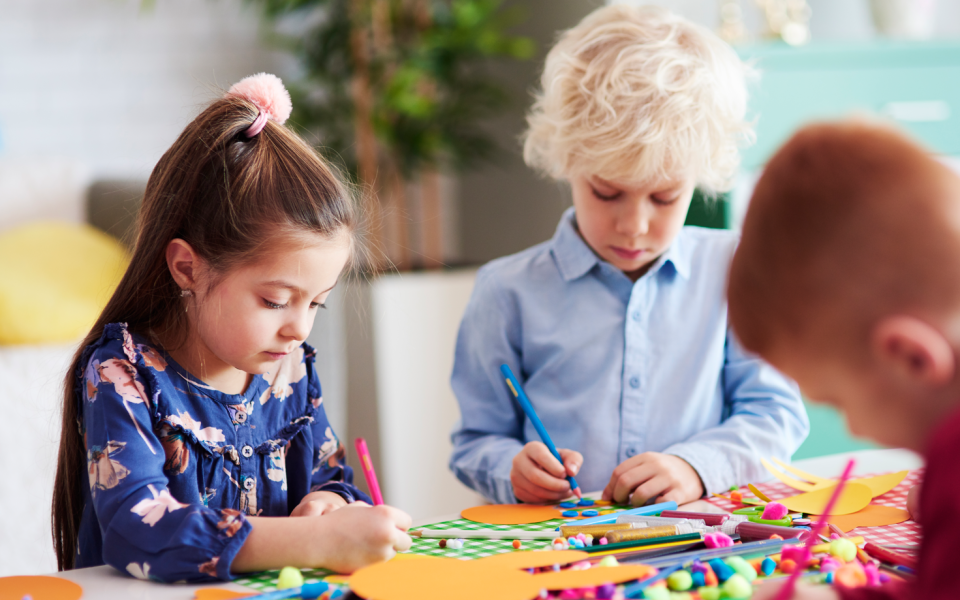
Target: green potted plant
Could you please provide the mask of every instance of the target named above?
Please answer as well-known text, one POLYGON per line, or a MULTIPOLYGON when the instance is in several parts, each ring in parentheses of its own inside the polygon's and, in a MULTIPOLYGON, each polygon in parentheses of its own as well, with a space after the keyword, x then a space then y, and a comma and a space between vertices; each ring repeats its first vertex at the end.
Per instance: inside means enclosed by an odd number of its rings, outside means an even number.
POLYGON ((344 165, 360 186, 371 223, 371 237, 382 266, 391 262, 398 268, 435 267, 443 263, 440 209, 440 173, 460 171, 495 157, 496 146, 484 131, 481 123, 504 106, 510 99, 493 74, 494 59, 528 60, 535 51, 533 40, 508 33, 523 17, 521 6, 505 6, 504 0, 257 0, 275 27, 275 38, 298 57, 304 76, 290 85, 295 109, 293 121, 319 134, 325 154, 344 165), (411 240, 408 209, 419 202, 419 240, 411 240), (276 33, 294 23, 298 33, 276 33))

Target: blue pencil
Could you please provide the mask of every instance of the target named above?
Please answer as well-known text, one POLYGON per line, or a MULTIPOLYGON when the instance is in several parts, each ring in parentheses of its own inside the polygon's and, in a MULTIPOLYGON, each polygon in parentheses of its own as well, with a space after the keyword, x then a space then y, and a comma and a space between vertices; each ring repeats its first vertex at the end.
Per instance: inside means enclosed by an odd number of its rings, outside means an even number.
MULTIPOLYGON (((563 465, 563 460, 538 416, 519 382, 514 375, 508 365, 502 364, 500 369, 506 380, 507 385, 518 401, 527 417, 532 423, 544 443, 557 460, 563 465)), ((567 479, 570 484, 571 490, 578 498, 582 498, 582 493, 574 477, 567 475, 567 479)))
POLYGON ((629 509, 618 512, 580 520, 576 521, 571 525, 580 526, 602 524, 616 523, 618 517, 625 515, 659 515, 662 511, 675 510, 678 508, 677 502, 672 501, 665 502, 629 509))

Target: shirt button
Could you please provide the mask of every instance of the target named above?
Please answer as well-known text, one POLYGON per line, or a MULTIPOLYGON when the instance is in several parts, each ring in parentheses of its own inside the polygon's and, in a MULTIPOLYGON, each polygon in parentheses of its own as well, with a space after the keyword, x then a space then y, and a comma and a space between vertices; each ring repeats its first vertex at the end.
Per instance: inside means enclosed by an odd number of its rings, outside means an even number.
POLYGON ((640 379, 636 376, 634 376, 629 379, 629 383, 630 387, 635 389, 639 388, 640 384, 640 379))
POLYGON ((635 456, 637 452, 635 448, 631 447, 627 448, 625 454, 626 452, 627 457, 631 457, 635 456))
POLYGON ((244 480, 243 485, 245 489, 245 490, 250 491, 254 489, 256 484, 255 485, 255 480, 253 477, 249 477, 244 480))
POLYGON ((640 311, 634 311, 631 316, 634 321, 639 321, 641 317, 641 315, 640 311))
POLYGON ((247 414, 246 413, 242 411, 238 411, 236 414, 235 419, 236 422, 241 424, 245 422, 247 418, 247 414))
POLYGON ((248 458, 249 458, 253 455, 254 451, 254 450, 251 446, 247 445, 241 449, 241 453, 243 457, 248 458))

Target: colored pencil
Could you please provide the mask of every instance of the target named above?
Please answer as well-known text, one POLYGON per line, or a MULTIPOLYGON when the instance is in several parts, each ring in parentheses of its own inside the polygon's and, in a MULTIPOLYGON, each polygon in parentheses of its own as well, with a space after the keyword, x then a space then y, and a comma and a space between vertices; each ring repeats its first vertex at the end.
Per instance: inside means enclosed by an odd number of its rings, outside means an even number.
MULTIPOLYGON (((560 463, 563 467, 563 460, 560 454, 534 409, 529 399, 508 365, 502 364, 500 368, 501 372, 505 378, 508 387, 521 406, 524 412, 531 422, 544 443, 553 455, 560 463)), ((582 493, 577 482, 573 476, 568 475, 566 478, 570 484, 571 490, 578 498, 582 498, 582 493)))
POLYGON ((658 568, 667 567, 678 563, 685 564, 696 558, 704 561, 715 558, 725 558, 731 556, 756 555, 767 555, 775 553, 785 546, 799 544, 800 540, 796 538, 781 540, 771 539, 737 544, 729 547, 687 552, 642 561, 643 563, 658 568))
POLYGON ((598 524, 616 523, 619 516, 627 515, 657 515, 663 511, 674 510, 677 508, 677 503, 672 501, 644 506, 599 516, 576 521, 568 524, 578 526, 598 524))
MULTIPOLYGON (((816 539, 825 526, 833 508, 840 496, 845 485, 851 474, 855 464, 855 459, 850 459, 820 518, 811 531, 810 539, 816 539)), ((788 600, 792 595, 797 579, 805 569, 798 567, 780 590, 775 600, 788 600)))
POLYGON ((699 532, 690 533, 651 538, 599 545, 585 547, 583 550, 589 553, 605 552, 613 550, 621 550, 625 549, 664 544, 672 542, 677 542, 702 541, 702 534, 699 532))
POLYGON ((364 438, 359 437, 355 439, 355 445, 361 463, 361 467, 371 493, 374 505, 380 505, 384 504, 377 478, 367 446, 364 438))

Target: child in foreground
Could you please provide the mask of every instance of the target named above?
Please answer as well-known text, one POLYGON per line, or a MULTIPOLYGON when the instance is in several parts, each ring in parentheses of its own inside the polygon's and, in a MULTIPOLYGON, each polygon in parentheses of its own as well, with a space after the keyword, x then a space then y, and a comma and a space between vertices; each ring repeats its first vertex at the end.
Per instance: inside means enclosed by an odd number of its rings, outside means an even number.
MULTIPOLYGON (((792 597, 805 599, 886 600, 917 598, 932 600, 956 598, 956 541, 960 535, 960 479, 956 462, 960 450, 960 179, 923 149, 890 129, 866 123, 812 125, 798 132, 769 162, 756 188, 743 227, 742 240, 731 266, 729 297, 731 323, 743 343, 796 380, 809 397, 841 409, 852 432, 889 446, 908 448, 926 455, 927 466, 918 507, 923 536, 917 580, 859 589, 798 586, 792 597)), ((764 584, 753 598, 774 599, 781 584, 764 584)))
POLYGON ((289 96, 276 76, 261 74, 243 80, 191 122, 152 171, 139 217, 137 240, 130 265, 104 311, 80 347, 66 378, 63 427, 53 505, 54 537, 60 569, 108 564, 137 577, 165 581, 231 579, 236 573, 288 566, 321 567, 348 572, 409 547, 409 516, 391 507, 366 505, 369 499, 352 484, 352 470, 344 464, 344 450, 327 422, 314 364, 315 351, 304 342, 322 305, 357 252, 357 220, 348 190, 315 151, 282 124, 291 111, 289 96))
POLYGON ((524 156, 530 165, 570 185, 574 205, 562 217, 552 240, 482 267, 461 325, 451 383, 463 417, 453 435, 452 471, 467 485, 500 503, 557 501, 572 493, 565 476, 574 475, 584 491, 602 490, 604 499, 641 504, 653 499, 683 502, 767 477, 758 459, 770 456, 788 460, 807 434, 808 424, 797 386, 745 350, 728 330, 724 288, 727 266, 738 240, 734 232, 682 227, 696 186, 709 193, 728 189, 739 162, 738 146, 752 136, 746 120, 745 67, 731 48, 709 31, 659 8, 615 5, 598 9, 562 36, 547 56, 540 93, 528 119, 524 156), (500 364, 507 364, 519 379, 560 452, 564 464, 554 458, 516 404, 500 376, 500 364))

